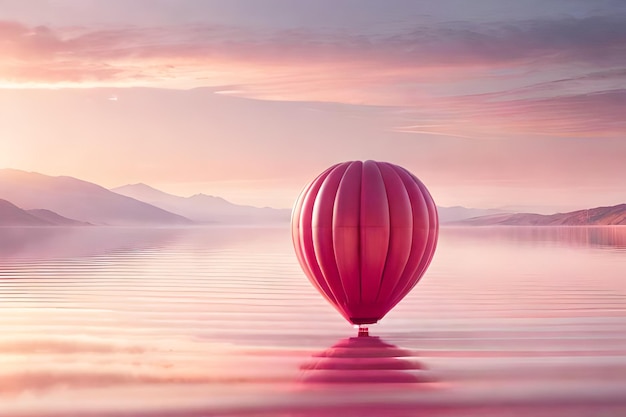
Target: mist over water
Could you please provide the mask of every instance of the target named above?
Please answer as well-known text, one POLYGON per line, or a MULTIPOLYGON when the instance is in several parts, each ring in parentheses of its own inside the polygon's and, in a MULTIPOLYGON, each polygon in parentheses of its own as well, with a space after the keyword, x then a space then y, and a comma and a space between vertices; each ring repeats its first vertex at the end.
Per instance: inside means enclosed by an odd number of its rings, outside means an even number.
POLYGON ((436 256, 426 274, 410 295, 370 331, 371 338, 361 338, 313 288, 297 265, 287 226, 268 227, 134 228, 0 228, 0 416, 203 416, 207 415, 262 416, 527 416, 626 416, 626 227, 572 228, 442 228, 436 256))

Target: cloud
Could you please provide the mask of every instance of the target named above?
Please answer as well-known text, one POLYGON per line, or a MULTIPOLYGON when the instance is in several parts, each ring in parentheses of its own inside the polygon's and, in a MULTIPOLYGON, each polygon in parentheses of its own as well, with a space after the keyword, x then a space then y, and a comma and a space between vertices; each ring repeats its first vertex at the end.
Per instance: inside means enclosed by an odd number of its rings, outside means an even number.
POLYGON ((0 83, 9 86, 120 86, 141 85, 174 88, 232 85, 237 88, 224 93, 260 99, 281 100, 323 101, 398 107, 413 110, 390 129, 395 131, 464 137, 500 135, 503 131, 524 134, 613 136, 622 134, 625 128, 619 112, 625 95, 619 86, 626 74, 626 16, 618 14, 613 16, 532 20, 475 24, 464 22, 429 24, 390 34, 372 34, 330 31, 256 29, 202 24, 162 27, 112 27, 104 30, 74 27, 58 28, 25 25, 17 22, 0 22, 0 83))
POLYGON ((500 94, 490 94, 438 99, 432 99, 431 115, 416 111, 412 117, 410 111, 403 111, 402 116, 404 123, 398 121, 394 130, 400 132, 439 135, 479 139, 496 139, 505 136, 525 136, 523 135, 591 138, 610 137, 622 138, 626 130, 626 122, 621 115, 626 104, 626 89, 613 90, 578 94, 567 94, 551 97, 511 98, 502 99, 500 94), (432 120, 436 117, 435 123, 423 124, 421 120, 432 120))
POLYGON ((560 136, 580 136, 584 137, 613 136, 623 135, 626 130, 626 122, 621 115, 626 102, 626 89, 593 93, 534 99, 515 100, 503 103, 496 101, 483 104, 485 113, 489 114, 490 119, 496 120, 500 119, 506 121, 504 127, 520 132, 560 136))
MULTIPOLYGON (((542 20, 481 25, 462 23, 417 27, 411 30, 389 35, 375 35, 314 32, 307 30, 288 30, 274 31, 205 25, 194 25, 150 28, 130 27, 102 30, 90 30, 86 28, 51 28, 43 26, 30 27, 16 22, 0 22, 0 50, 3 54, 3 77, 7 79, 6 64, 13 68, 12 76, 15 81, 44 81, 46 72, 38 74, 29 69, 35 64, 47 63, 53 81, 59 80, 58 73, 67 71, 67 81, 74 81, 78 72, 97 80, 120 81, 126 77, 157 80, 168 75, 187 77, 193 72, 209 74, 218 67, 252 64, 265 69, 256 76, 258 82, 276 75, 282 76, 288 68, 293 75, 304 68, 360 68, 374 78, 388 78, 391 82, 397 76, 411 80, 425 78, 421 73, 406 74, 407 69, 447 68, 451 70, 479 66, 501 66, 515 63, 536 64, 588 63, 597 66, 626 64, 626 18, 618 17, 593 17, 582 19, 542 20), (382 69, 391 70, 386 77, 373 77, 373 73, 382 69), (23 66, 28 70, 23 73, 19 71, 23 66)), ((233 77, 247 73, 240 68, 233 77)), ((221 83, 239 82, 235 79, 221 83)))

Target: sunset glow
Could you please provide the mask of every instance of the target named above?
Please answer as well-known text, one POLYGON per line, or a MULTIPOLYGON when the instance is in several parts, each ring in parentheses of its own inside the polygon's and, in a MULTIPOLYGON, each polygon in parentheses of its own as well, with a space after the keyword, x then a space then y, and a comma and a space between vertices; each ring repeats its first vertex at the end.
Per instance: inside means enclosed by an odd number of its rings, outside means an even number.
POLYGON ((557 210, 623 202, 626 198, 621 180, 626 174, 626 123, 622 113, 626 100, 626 5, 607 0, 591 3, 560 0, 549 4, 483 1, 473 10, 456 10, 454 0, 437 3, 403 1, 384 11, 376 1, 287 5, 277 0, 265 3, 200 1, 164 2, 155 7, 142 0, 131 6, 119 1, 95 3, 88 8, 78 1, 47 2, 0 2, 0 166, 81 178, 111 187, 139 181, 167 188, 169 192, 218 194, 242 203, 289 207, 301 185, 326 166, 343 160, 364 159, 389 160, 406 166, 426 181, 439 204, 489 207, 520 206, 557 210))

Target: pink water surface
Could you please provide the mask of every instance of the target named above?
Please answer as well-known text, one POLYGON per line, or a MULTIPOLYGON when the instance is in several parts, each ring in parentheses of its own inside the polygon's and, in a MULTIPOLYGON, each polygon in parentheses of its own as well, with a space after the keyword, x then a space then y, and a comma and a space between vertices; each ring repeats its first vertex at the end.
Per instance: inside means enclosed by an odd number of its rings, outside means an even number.
POLYGON ((356 338, 356 332, 315 290, 301 272, 291 246, 288 226, 267 228, 224 227, 141 229, 114 228, 28 229, 0 228, 0 416, 366 416, 626 416, 626 228, 442 228, 437 252, 428 272, 412 293, 377 325, 370 327, 371 338, 356 338))

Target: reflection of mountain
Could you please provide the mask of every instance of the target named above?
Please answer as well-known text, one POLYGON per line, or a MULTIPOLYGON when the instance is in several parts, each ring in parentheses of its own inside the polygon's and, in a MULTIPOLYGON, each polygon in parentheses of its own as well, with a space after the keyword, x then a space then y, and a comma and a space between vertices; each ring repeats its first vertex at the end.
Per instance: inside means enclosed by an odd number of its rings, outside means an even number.
POLYGON ((66 218, 48 210, 41 209, 23 210, 6 200, 0 199, 0 226, 63 226, 86 225, 86 223, 81 222, 66 218))
POLYGON ((11 227, 0 231, 0 260, 15 258, 46 259, 71 258, 102 255, 113 252, 131 251, 136 252, 146 248, 153 248, 163 246, 185 234, 190 228, 129 228, 81 227, 11 227))
POLYGON ((182 239, 194 247, 200 247, 212 250, 227 247, 235 247, 244 251, 257 249, 261 241, 269 251, 275 245, 282 245, 283 241, 276 236, 284 236, 284 229, 263 226, 258 228, 248 227, 221 227, 187 227, 20 227, 8 227, 0 229, 0 270, 2 261, 15 258, 46 259, 72 258, 98 256, 113 253, 131 252, 135 253, 147 249, 152 251, 166 247, 182 239))
POLYGON ((472 218, 461 221, 462 224, 473 225, 512 225, 531 226, 592 225, 626 225, 626 203, 614 206, 606 207, 600 207, 566 213, 560 213, 549 215, 545 215, 529 213, 503 214, 498 214, 472 218))
POLYGON ((432 380, 426 373, 426 368, 419 362, 415 360, 412 352, 384 342, 379 337, 361 336, 341 340, 330 348, 314 356, 300 367, 303 372, 302 381, 312 383, 405 383, 426 382, 432 380))
POLYGON ((133 184, 111 189, 116 193, 130 197, 183 216, 200 223, 253 223, 286 222, 290 220, 290 210, 286 209, 260 208, 233 204, 222 198, 201 194, 197 194, 188 198, 168 194, 144 184, 133 184))
MULTIPOLYGON (((191 221, 183 217, 134 199, 117 194, 95 184, 69 177, 55 177, 16 170, 2 169, 0 173, 0 198, 6 199, 20 207, 27 209, 47 209, 65 217, 95 224, 124 225, 170 225, 191 224, 191 221)), ((51 216, 48 212, 45 216, 50 220, 51 216)))
MULTIPOLYGON (((608 249, 626 249, 626 228, 621 226, 570 226, 552 227, 548 226, 530 227, 501 226, 497 227, 471 228, 471 233, 467 233, 468 227, 447 227, 441 230, 442 236, 453 236, 457 239, 478 239, 478 241, 503 241, 528 242, 536 245, 541 242, 578 247, 594 247, 608 249)), ((475 242, 468 242, 467 246, 472 246, 475 242)))

